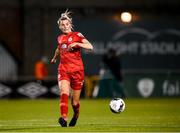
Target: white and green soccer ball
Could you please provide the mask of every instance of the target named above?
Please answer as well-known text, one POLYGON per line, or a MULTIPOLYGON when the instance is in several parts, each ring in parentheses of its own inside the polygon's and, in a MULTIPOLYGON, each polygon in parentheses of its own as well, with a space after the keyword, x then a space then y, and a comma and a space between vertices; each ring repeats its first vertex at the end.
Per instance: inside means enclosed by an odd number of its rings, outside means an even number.
POLYGON ((125 109, 125 103, 123 99, 119 98, 115 98, 111 100, 109 106, 110 106, 110 110, 114 113, 119 113, 124 111, 125 109))

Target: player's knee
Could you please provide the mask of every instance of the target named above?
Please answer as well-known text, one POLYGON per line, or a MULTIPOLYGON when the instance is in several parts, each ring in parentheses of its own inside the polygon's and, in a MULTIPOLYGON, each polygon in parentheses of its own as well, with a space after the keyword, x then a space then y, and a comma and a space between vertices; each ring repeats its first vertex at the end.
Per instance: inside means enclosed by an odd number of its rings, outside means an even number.
POLYGON ((72 105, 76 105, 80 103, 79 99, 75 99, 73 98, 71 102, 72 105))
POLYGON ((66 94, 69 95, 69 91, 68 87, 61 87, 60 92, 61 96, 62 94, 66 94))
POLYGON ((60 95, 65 94, 69 95, 69 90, 65 89, 61 89, 60 91, 60 95))

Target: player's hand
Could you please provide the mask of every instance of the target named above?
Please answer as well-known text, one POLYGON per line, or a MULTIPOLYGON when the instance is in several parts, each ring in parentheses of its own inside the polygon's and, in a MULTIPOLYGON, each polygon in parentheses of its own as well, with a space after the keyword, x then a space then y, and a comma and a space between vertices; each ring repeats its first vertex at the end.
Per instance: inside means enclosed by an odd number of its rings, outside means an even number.
POLYGON ((69 51, 72 51, 74 47, 78 45, 77 43, 73 43, 69 45, 68 48, 69 51))
POLYGON ((51 63, 54 64, 56 63, 56 59, 52 58, 54 59, 51 59, 51 63))

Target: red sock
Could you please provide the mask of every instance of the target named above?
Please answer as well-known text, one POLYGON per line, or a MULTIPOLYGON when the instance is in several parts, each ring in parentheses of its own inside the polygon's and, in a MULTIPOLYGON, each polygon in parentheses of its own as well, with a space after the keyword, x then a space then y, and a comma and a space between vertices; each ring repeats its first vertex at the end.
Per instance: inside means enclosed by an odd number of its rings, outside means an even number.
POLYGON ((62 94, 60 98, 60 107, 61 113, 61 117, 63 117, 63 119, 67 120, 68 108, 68 95, 66 94, 62 94))
POLYGON ((72 117, 78 118, 79 114, 80 107, 80 103, 76 104, 78 105, 72 105, 74 113, 74 116, 72 117))

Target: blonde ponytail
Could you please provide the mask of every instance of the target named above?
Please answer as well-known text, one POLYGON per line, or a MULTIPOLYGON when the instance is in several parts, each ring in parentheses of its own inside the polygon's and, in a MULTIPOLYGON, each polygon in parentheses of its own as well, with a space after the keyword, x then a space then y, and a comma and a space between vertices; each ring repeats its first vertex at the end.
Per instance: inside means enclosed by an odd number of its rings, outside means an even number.
POLYGON ((58 24, 59 25, 60 25, 60 21, 63 20, 68 20, 72 25, 72 18, 70 14, 72 14, 72 12, 68 11, 68 9, 63 13, 62 13, 60 18, 59 18, 57 22, 58 24))

